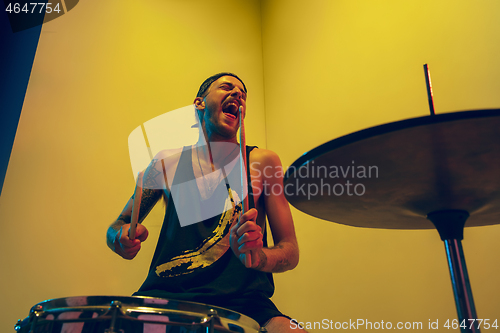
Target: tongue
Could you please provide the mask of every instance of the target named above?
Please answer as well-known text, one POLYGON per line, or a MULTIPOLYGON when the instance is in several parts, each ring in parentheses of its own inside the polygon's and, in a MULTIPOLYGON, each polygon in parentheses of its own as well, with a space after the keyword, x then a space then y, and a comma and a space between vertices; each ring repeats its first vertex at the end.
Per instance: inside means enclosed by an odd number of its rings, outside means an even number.
POLYGON ((231 115, 235 116, 237 109, 238 108, 234 105, 232 104, 223 109, 223 112, 227 114, 231 114, 231 115))

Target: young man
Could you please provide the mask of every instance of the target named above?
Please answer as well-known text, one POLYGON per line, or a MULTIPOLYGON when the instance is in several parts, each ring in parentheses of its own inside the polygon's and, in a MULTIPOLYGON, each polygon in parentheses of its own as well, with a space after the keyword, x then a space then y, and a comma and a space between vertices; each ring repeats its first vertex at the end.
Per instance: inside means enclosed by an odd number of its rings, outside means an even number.
MULTIPOLYGON (((245 115, 247 91, 245 85, 236 75, 229 73, 220 73, 209 78, 202 84, 194 102, 199 117, 200 133, 199 145, 160 152, 153 160, 144 173, 139 221, 143 219, 159 199, 163 198, 166 204, 166 215, 148 276, 136 295, 158 297, 199 302, 232 309, 253 318, 270 332, 291 331, 290 318, 279 312, 270 299, 275 289, 271 273, 288 271, 298 265, 299 253, 292 218, 288 203, 283 194, 283 170, 278 156, 272 151, 247 147, 247 190, 250 209, 240 217, 242 190, 239 163, 239 147, 237 136, 240 115, 245 115), (265 233, 266 215, 273 236, 274 246, 268 248, 265 233)), ((137 225, 135 241, 128 238, 133 201, 132 197, 117 220, 109 227, 107 235, 108 246, 125 259, 133 259, 148 236, 148 230, 141 224, 137 225)))

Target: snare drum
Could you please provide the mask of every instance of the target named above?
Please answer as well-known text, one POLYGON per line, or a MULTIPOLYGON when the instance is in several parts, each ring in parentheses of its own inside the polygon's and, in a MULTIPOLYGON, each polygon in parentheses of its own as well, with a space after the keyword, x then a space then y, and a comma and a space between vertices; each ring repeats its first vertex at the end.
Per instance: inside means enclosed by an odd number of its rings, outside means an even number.
POLYGON ((16 331, 24 333, 124 333, 147 333, 228 332, 253 333, 258 332, 260 328, 258 323, 252 319, 239 313, 224 308, 191 302, 145 297, 97 296, 85 296, 54 299, 41 302, 31 308, 29 317, 16 325, 16 331))

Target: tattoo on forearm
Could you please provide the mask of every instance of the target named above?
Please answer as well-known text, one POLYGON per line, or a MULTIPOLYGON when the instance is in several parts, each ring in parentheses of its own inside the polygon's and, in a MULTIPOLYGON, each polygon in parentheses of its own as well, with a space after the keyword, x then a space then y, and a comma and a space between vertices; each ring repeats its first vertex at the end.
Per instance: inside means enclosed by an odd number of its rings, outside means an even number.
POLYGON ((143 189, 141 202, 139 214, 139 221, 140 221, 149 213, 161 196, 161 190, 143 189))
POLYGON ((258 254, 259 254, 259 264, 255 269, 259 270, 266 266, 267 262, 267 257, 264 251, 260 250, 258 254))
POLYGON ((130 223, 130 221, 131 217, 127 215, 120 214, 118 218, 117 217, 117 221, 123 221, 125 223, 130 223))
MULTIPOLYGON (((270 271, 275 273, 284 272, 290 269, 291 265, 284 251, 284 247, 281 243, 271 248, 268 250, 280 251, 283 256, 277 260, 273 267, 269 267, 265 270, 270 271)), ((263 250, 259 250, 259 265, 254 269, 261 270, 265 268, 268 263, 268 258, 266 254, 263 250)))
MULTIPOLYGON (((143 189, 142 196, 140 205, 139 218, 139 222, 149 213, 156 203, 160 198, 162 194, 161 190, 157 190, 143 189)), ((128 214, 120 214, 116 221, 121 221, 124 223, 131 223, 131 214, 130 210, 128 214)), ((135 196, 131 196, 131 201, 129 201, 129 206, 133 201, 135 196)))
MULTIPOLYGON (((291 265, 287 257, 285 255, 284 257, 278 260, 275 265, 272 269, 273 272, 284 272, 288 270, 291 265)), ((281 244, 279 244, 275 246, 271 249, 279 249, 283 250, 284 248, 285 247, 281 244)))
POLYGON ((290 266, 290 263, 287 258, 283 258, 277 262, 273 270, 273 272, 284 272, 288 270, 290 266))

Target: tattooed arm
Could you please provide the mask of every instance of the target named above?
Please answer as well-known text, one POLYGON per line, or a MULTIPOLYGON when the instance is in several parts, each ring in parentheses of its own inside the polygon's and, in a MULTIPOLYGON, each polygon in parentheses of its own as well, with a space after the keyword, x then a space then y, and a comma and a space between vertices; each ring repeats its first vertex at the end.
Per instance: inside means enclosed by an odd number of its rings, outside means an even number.
POLYGON ((141 247, 141 242, 145 241, 148 236, 148 230, 140 223, 146 217, 157 202, 161 197, 163 192, 164 184, 162 160, 154 159, 144 173, 143 187, 136 190, 142 190, 142 195, 139 213, 139 219, 136 230, 136 239, 132 240, 128 237, 131 219, 134 195, 130 198, 117 220, 112 223, 108 229, 107 234, 107 244, 109 248, 121 256, 126 259, 133 259, 137 254, 141 247))

